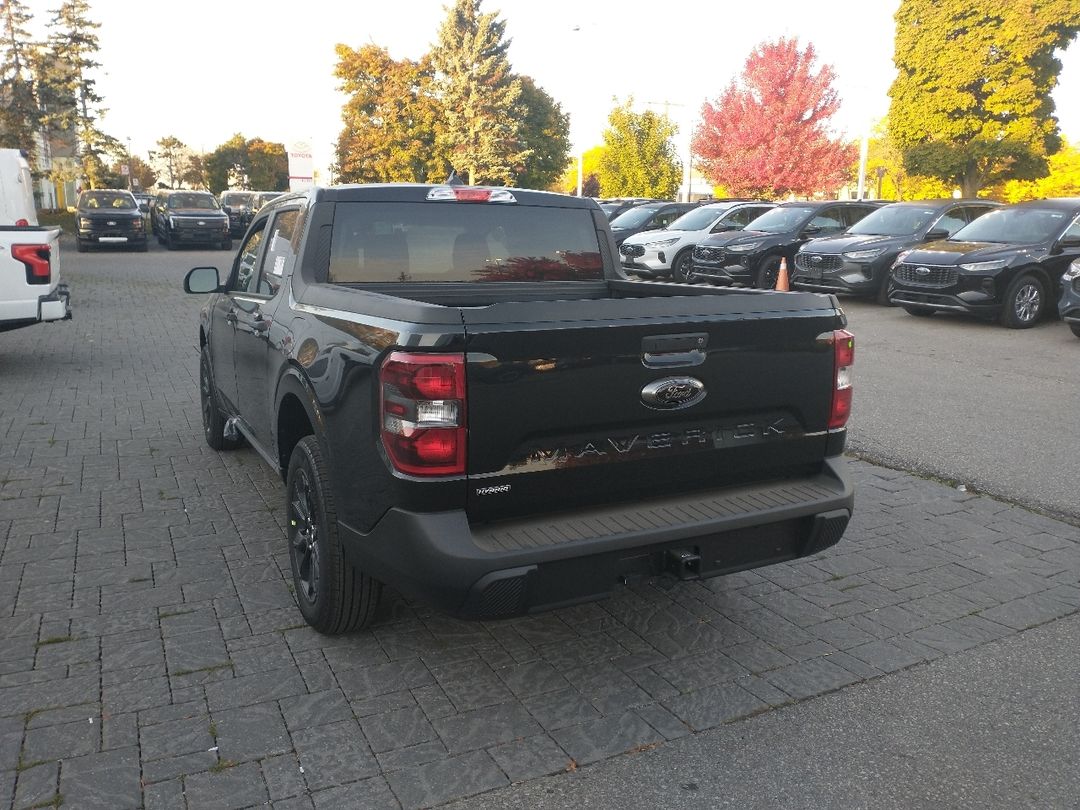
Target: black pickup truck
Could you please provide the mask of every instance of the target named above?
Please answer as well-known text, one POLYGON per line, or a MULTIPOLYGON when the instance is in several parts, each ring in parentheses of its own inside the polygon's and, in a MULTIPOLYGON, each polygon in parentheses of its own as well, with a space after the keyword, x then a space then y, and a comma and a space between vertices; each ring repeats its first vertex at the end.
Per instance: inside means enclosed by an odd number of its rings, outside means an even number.
POLYGON ((718 289, 633 281, 622 275, 607 219, 593 200, 517 189, 414 185, 373 185, 316 189, 279 198, 258 213, 230 269, 196 268, 184 279, 187 292, 210 293, 198 328, 203 426, 210 447, 225 450, 247 441, 285 479, 288 541, 298 605, 308 623, 323 633, 340 633, 365 625, 373 616, 382 581, 463 618, 507 617, 603 597, 621 584, 661 574, 693 580, 817 553, 840 540, 854 504, 843 460, 854 348, 843 314, 832 295, 718 289))

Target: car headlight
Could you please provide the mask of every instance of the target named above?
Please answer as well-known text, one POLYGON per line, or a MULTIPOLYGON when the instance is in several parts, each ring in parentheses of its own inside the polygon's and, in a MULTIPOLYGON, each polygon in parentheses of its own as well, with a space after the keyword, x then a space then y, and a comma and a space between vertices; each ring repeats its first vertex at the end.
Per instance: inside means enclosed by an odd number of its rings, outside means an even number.
POLYGON ((83 228, 90 228, 92 224, 90 219, 86 218, 79 218, 78 227, 83 228))
POLYGON ((988 272, 1004 268, 1007 264, 1007 260, 993 260, 989 261, 968 263, 961 263, 959 267, 970 272, 979 273, 984 272, 988 272))
POLYGON ((170 229, 177 229, 177 221, 175 217, 169 215, 168 220, 168 224, 170 229))
POLYGON ((729 245, 727 248, 728 251, 736 253, 746 253, 758 248, 763 244, 763 240, 757 240, 743 243, 729 245))
POLYGON ((1069 280, 1080 278, 1080 259, 1076 259, 1070 264, 1064 275, 1064 279, 1069 280))
POLYGON ((651 249, 655 250, 670 246, 679 241, 679 237, 675 237, 646 243, 645 245, 646 249, 651 249))
POLYGON ((870 260, 876 258, 885 252, 885 248, 872 248, 848 252, 844 252, 843 256, 848 259, 858 261, 870 260))
POLYGON ((909 249, 899 253, 897 257, 892 266, 895 267, 903 262, 914 251, 913 249, 909 249))
POLYGON ((143 229, 143 221, 142 217, 138 217, 132 220, 132 225, 133 229, 138 230, 143 229))

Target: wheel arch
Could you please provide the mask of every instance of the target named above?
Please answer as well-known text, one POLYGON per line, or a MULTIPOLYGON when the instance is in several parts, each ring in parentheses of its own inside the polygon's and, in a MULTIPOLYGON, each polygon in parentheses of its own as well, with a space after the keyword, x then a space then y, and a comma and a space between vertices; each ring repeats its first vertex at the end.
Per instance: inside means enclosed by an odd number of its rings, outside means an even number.
MULTIPOLYGON (((325 422, 309 382, 299 367, 289 364, 279 381, 275 402, 274 436, 279 472, 284 480, 288 470, 289 460, 296 445, 304 436, 315 435, 322 445, 325 422)), ((324 445, 323 452, 328 452, 324 445)))

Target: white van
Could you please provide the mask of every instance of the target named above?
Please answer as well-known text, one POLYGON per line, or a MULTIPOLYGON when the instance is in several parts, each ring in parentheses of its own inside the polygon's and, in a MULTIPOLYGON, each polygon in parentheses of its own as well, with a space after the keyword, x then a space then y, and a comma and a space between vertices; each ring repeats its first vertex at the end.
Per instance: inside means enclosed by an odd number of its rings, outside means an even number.
POLYGON ((0 332, 44 322, 68 319, 70 315, 68 287, 59 281, 60 259, 59 240, 60 228, 39 227, 33 196, 32 176, 28 162, 20 150, 0 148, 0 332))

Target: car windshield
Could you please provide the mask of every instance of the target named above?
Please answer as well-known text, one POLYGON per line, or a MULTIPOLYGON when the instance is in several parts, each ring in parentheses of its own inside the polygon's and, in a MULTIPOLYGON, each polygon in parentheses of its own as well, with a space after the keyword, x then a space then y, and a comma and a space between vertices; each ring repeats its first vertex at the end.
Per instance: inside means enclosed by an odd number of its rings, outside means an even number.
POLYGON ((782 233, 792 230, 809 215, 813 213, 815 209, 808 207, 777 207, 763 214, 752 221, 746 226, 746 231, 760 231, 772 233, 782 233))
POLYGON ((906 205, 889 205, 874 211, 848 230, 849 234, 893 236, 913 235, 923 228, 935 215, 937 209, 906 205))
POLYGON ((227 193, 222 195, 222 204, 234 207, 251 207, 253 203, 253 195, 249 193, 227 193))
POLYGON ((726 208, 703 207, 689 211, 667 226, 667 230, 682 231, 700 231, 711 227, 725 212, 726 208))
POLYGON ((638 206, 627 211, 621 214, 611 221, 611 226, 617 228, 637 228, 644 224, 662 208, 662 206, 638 206))
POLYGON ((201 209, 214 210, 218 209, 217 203, 212 195, 203 193, 190 193, 186 194, 175 194, 170 196, 168 203, 169 207, 181 209, 201 209))
POLYGON ((1073 212, 1025 207, 1001 209, 984 214, 954 234, 948 241, 1020 244, 1034 244, 1046 241, 1055 235, 1064 225, 1073 212))
POLYGON ((131 210, 137 208, 133 197, 129 194, 121 192, 88 192, 83 195, 78 207, 89 209, 131 210))

